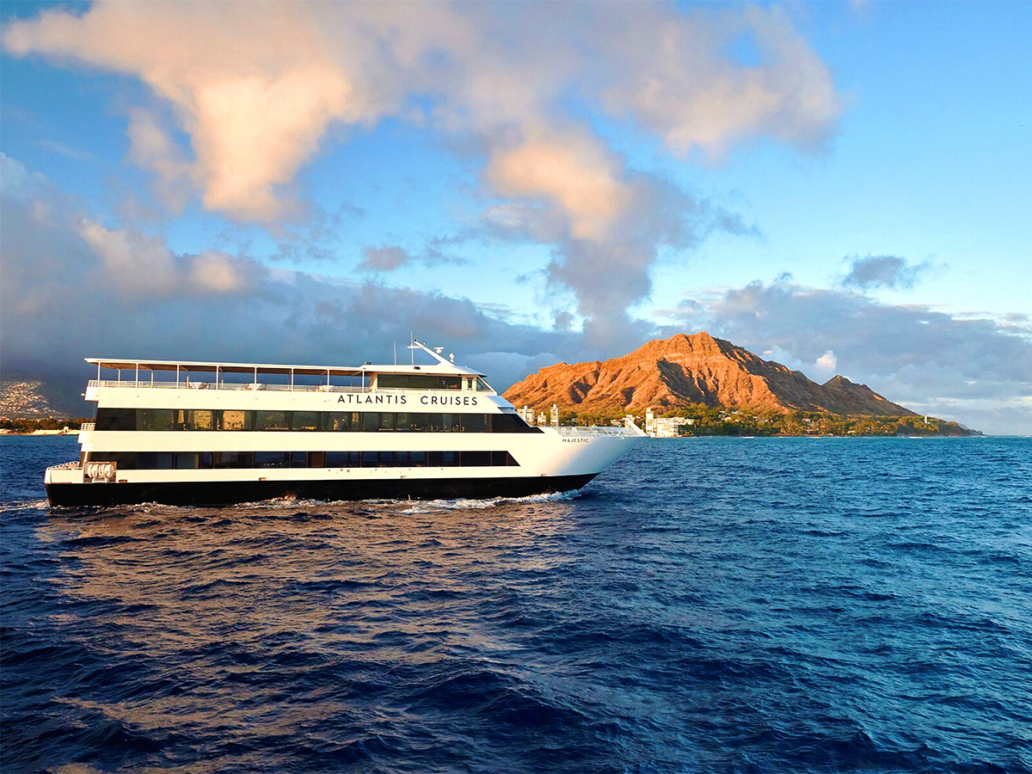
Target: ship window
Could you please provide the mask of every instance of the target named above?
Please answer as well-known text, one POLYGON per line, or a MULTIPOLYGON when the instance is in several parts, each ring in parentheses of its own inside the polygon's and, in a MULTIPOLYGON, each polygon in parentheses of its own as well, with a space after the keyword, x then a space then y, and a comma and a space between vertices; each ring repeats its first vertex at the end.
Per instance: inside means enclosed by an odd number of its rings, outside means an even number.
POLYGON ((253 454, 249 452, 214 452, 213 468, 248 468, 253 467, 253 454))
POLYGON ((378 374, 377 379, 377 388, 388 389, 448 390, 460 390, 462 383, 462 378, 457 376, 443 376, 424 374, 378 374))
POLYGON ((136 409, 106 408, 98 408, 96 424, 95 430, 99 431, 132 431, 136 429, 136 409))
POLYGON ((381 451, 367 452, 345 451, 313 452, 264 452, 95 452, 90 454, 90 461, 113 462, 122 470, 178 470, 242 468, 309 468, 446 467, 520 466, 508 451, 470 451, 464 452, 442 451, 381 451))
POLYGON ((476 380, 476 390, 486 392, 493 392, 493 389, 483 378, 479 377, 476 380))
POLYGON ((136 419, 136 429, 143 431, 167 431, 173 429, 173 421, 175 412, 171 409, 138 409, 136 419))
POLYGON ((462 432, 482 433, 487 431, 487 415, 479 414, 463 414, 461 417, 461 426, 462 432))
POLYGON ((350 458, 351 452, 333 451, 323 453, 312 453, 312 467, 350 467, 354 466, 350 458), (324 458, 324 465, 315 465, 320 455, 324 458))
POLYGON ((290 420, 288 412, 282 411, 257 411, 256 416, 255 429, 259 431, 285 431, 290 429, 290 420))
POLYGON ((328 420, 326 424, 326 429, 337 432, 345 432, 360 429, 360 421, 357 413, 347 412, 333 412, 328 415, 328 420))
POLYGON ((426 432, 429 424, 428 418, 428 414, 424 413, 397 413, 396 427, 398 432, 426 432))
POLYGON ((205 431, 215 430, 215 412, 211 410, 191 410, 186 413, 186 429, 190 430, 205 431))
POLYGON ((254 466, 258 468, 280 468, 287 467, 289 457, 289 453, 285 452, 255 452, 255 457, 254 466))
POLYGON ((460 429, 459 415, 452 413, 446 413, 442 414, 430 414, 428 425, 431 432, 458 432, 460 429))
POLYGON ((461 453, 461 465, 464 467, 468 466, 472 467, 491 466, 491 452, 467 451, 461 453))
POLYGON ((540 428, 532 427, 516 414, 501 413, 503 414, 497 414, 489 415, 491 420, 491 432, 498 433, 527 433, 542 432, 540 428))
POLYGON ((115 463, 117 469, 130 470, 136 469, 137 463, 137 453, 133 452, 90 452, 90 462, 111 462, 115 463))
POLYGON ((376 432, 379 428, 379 412, 366 412, 361 415, 362 419, 362 431, 367 432, 376 432))
POLYGON ((180 452, 175 454, 175 465, 176 469, 197 469, 199 466, 199 454, 192 452, 180 452))
POLYGON ((395 428, 395 414, 390 412, 379 412, 379 422, 378 431, 393 431, 395 428))
POLYGON ((227 431, 249 431, 253 429, 254 423, 254 412, 241 410, 223 410, 221 413, 221 429, 227 431))
POLYGON ((319 412, 309 411, 296 411, 292 413, 292 429, 296 431, 319 431, 321 427, 319 412))
POLYGON ((136 464, 138 470, 167 470, 173 468, 174 458, 172 452, 138 452, 136 464))

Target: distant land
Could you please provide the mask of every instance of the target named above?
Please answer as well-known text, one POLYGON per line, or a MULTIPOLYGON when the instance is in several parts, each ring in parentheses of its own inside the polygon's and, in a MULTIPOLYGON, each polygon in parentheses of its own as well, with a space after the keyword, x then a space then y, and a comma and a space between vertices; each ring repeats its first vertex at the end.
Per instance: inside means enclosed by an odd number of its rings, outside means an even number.
MULTIPOLYGON (((573 364, 561 363, 541 369, 508 389, 503 395, 518 408, 528 406, 546 414, 554 402, 560 408, 563 423, 591 424, 606 423, 632 413, 641 418, 649 407, 659 416, 692 417, 691 435, 981 435, 957 423, 920 415, 839 374, 821 385, 779 363, 767 361, 732 343, 702 332, 651 341, 629 354, 614 359, 573 364)), ((0 386, 0 429, 28 432, 79 426, 75 418, 92 411, 75 388, 59 378, 5 373, 0 386)))
POLYGON ((811 434, 817 430, 832 434, 882 434, 973 435, 979 434, 954 422, 924 417, 838 374, 822 385, 781 364, 765 360, 728 341, 704 333, 678 334, 666 340, 652 340, 630 354, 608 360, 573 364, 561 363, 539 370, 503 393, 517 407, 529 406, 537 412, 546 411, 555 403, 567 417, 582 422, 606 421, 627 414, 641 415, 651 407, 659 416, 683 416, 697 418, 694 432, 717 434, 811 434))
POLYGON ((44 375, 14 372, 5 369, 0 384, 0 418, 9 418, 38 419, 50 417, 70 417, 79 416, 88 410, 92 411, 92 405, 88 406, 81 395, 84 385, 65 378, 44 375))

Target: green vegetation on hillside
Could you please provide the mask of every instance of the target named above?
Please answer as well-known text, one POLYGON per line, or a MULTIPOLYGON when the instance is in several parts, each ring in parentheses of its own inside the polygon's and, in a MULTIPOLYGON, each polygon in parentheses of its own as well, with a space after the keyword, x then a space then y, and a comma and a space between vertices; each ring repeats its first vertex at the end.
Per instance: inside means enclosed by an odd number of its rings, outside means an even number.
MULTIPOLYGON (((815 435, 858 436, 965 436, 978 434, 950 421, 929 417, 927 424, 922 416, 887 417, 864 415, 843 416, 822 412, 800 412, 756 414, 713 407, 702 404, 692 404, 686 407, 655 413, 660 417, 681 417, 695 419, 694 424, 682 428, 683 435, 758 436, 796 436, 815 435)), ((562 424, 595 425, 607 425, 626 416, 626 411, 619 409, 578 413, 572 410, 562 412, 562 424)), ((640 426, 645 422, 643 416, 635 416, 640 426)))

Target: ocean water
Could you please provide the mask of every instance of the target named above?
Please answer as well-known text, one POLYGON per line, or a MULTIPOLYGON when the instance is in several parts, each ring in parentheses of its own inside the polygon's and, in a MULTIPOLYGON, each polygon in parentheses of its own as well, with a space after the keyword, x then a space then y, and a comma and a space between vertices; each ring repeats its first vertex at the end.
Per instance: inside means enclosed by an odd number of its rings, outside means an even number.
POLYGON ((75 457, 73 439, 4 438, 0 441, 2 556, 2 772, 448 772, 1032 772, 1032 439, 698 439, 648 442, 577 495, 512 501, 335 503, 277 502, 218 509, 142 506, 91 512, 48 511, 41 484, 44 466, 75 457))

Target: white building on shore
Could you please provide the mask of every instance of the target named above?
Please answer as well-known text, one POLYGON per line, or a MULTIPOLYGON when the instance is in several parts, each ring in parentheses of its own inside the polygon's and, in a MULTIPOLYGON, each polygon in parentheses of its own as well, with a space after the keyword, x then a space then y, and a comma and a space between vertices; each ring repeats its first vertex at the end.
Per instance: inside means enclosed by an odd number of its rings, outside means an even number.
POLYGON ((694 425, 695 420, 690 418, 676 417, 665 418, 656 416, 652 408, 646 410, 645 425, 645 433, 651 437, 664 438, 679 437, 682 433, 682 428, 694 425))

